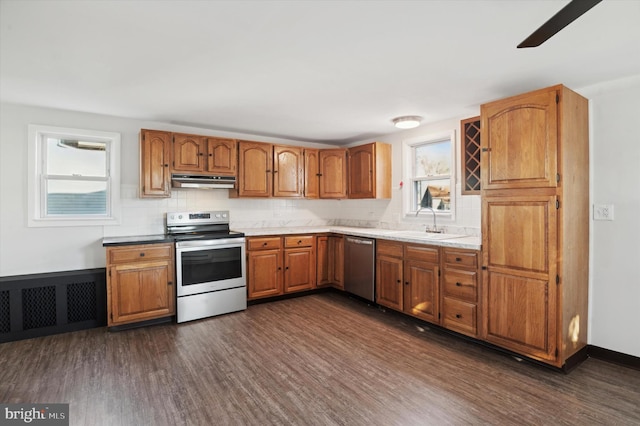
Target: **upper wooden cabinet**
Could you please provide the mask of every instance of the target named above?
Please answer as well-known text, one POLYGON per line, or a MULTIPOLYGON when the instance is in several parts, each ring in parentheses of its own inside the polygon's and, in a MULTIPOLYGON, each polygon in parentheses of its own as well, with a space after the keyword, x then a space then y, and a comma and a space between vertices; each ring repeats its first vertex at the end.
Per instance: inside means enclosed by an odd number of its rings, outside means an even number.
POLYGON ((206 139, 207 143, 207 157, 206 166, 207 171, 217 175, 236 176, 238 158, 237 157, 237 140, 221 138, 209 137, 206 139))
POLYGON ((233 139, 200 136, 187 134, 173 133, 172 166, 174 172, 190 172, 209 173, 219 175, 224 175, 235 176, 236 172, 237 154, 236 141, 233 139))
POLYGON ((241 197, 302 197, 304 192, 304 157, 302 148, 293 146, 275 145, 257 142, 245 141, 239 141, 238 146, 239 169, 237 195, 241 197))
POLYGON ((348 165, 349 169, 348 188, 348 192, 349 198, 359 199, 364 198, 391 198, 391 145, 378 142, 371 143, 351 148, 348 151, 348 165))
POLYGON ((482 293, 484 310, 482 333, 486 341, 561 368, 570 357, 586 347, 588 306, 589 188, 588 100, 563 86, 547 88, 481 106, 482 140, 482 232, 483 262, 482 293))
POLYGON ((274 145, 273 150, 273 197, 302 197, 304 194, 304 163, 305 159, 302 148, 293 146, 274 145))
POLYGON ((304 148, 304 197, 310 199, 315 199, 319 198, 320 172, 319 153, 319 149, 310 149, 304 148))
POLYGON ((140 133, 140 197, 170 197, 170 186, 171 174, 169 165, 171 161, 171 132, 166 132, 142 129, 140 133))
POLYGON ((272 173, 273 161, 272 156, 273 148, 271 144, 247 141, 238 141, 238 148, 239 170, 237 184, 238 197, 270 197, 272 192, 272 173))
POLYGON ((482 147, 482 165, 481 172, 483 189, 554 187, 557 183, 558 105, 560 95, 556 88, 550 88, 482 105, 481 109, 482 147))
POLYGON ((347 198, 347 149, 324 149, 319 151, 319 198, 342 199, 347 198))
POLYGON ((206 160, 205 161, 206 149, 206 137, 187 134, 173 133, 173 148, 172 152, 173 156, 172 169, 177 172, 201 172, 205 170, 206 160))

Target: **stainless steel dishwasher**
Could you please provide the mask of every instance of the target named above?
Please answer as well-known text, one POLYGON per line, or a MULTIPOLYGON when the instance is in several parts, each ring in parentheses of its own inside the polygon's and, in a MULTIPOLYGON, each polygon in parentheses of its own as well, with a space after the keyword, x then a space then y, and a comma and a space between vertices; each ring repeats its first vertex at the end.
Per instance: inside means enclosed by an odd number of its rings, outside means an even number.
POLYGON ((375 298, 375 240, 373 239, 349 236, 345 236, 344 259, 345 263, 344 268, 344 290, 373 302, 375 298))

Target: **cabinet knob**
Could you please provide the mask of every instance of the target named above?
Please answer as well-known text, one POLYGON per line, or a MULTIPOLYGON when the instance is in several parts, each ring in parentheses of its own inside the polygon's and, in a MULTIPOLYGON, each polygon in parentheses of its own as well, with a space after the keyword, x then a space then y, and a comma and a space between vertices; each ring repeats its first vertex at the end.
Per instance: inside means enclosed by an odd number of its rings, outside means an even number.
POLYGON ((141 256, 139 257, 144 257, 145 255, 144 251, 143 253, 142 251, 139 255, 141 256))
POLYGON ((461 262, 463 260, 461 258, 457 257, 456 257, 455 261, 457 262, 461 262))
POLYGON ((208 154, 209 157, 213 157, 213 154, 211 153, 208 154))
POLYGON ((302 241, 300 240, 298 240, 297 244, 302 244, 302 241))
POLYGON ((266 246, 267 246, 267 242, 265 242, 261 245, 266 246))
POLYGON ((203 156, 205 154, 201 153, 198 153, 199 156, 203 156))
POLYGON ((168 167, 169 165, 168 164, 164 164, 164 167, 168 167))
POLYGON ((482 152, 490 152, 491 150, 491 148, 485 148, 487 147, 483 148, 482 147, 482 152))
POLYGON ((172 280, 171 282, 170 280, 168 283, 168 286, 172 286, 173 284, 172 280))
POLYGON ((459 287, 462 285, 460 282, 456 282, 455 285, 459 287))
POLYGON ((409 281, 407 281, 406 280, 405 285, 409 285, 409 281))
POLYGON ((457 319, 461 318, 461 315, 459 314, 454 315, 457 317, 455 318, 459 318, 457 319))

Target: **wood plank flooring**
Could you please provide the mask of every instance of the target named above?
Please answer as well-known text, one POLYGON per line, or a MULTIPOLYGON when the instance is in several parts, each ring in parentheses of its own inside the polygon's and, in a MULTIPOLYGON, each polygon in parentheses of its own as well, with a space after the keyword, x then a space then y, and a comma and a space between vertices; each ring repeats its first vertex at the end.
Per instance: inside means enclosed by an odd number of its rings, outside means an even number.
POLYGON ((325 293, 251 306, 247 311, 181 324, 168 324, 111 333, 103 328, 0 344, 0 402, 70 402, 70 425, 465 425, 469 424, 594 425, 640 425, 640 372, 590 358, 567 375, 534 365, 448 335, 417 326, 413 320, 334 293, 325 293))

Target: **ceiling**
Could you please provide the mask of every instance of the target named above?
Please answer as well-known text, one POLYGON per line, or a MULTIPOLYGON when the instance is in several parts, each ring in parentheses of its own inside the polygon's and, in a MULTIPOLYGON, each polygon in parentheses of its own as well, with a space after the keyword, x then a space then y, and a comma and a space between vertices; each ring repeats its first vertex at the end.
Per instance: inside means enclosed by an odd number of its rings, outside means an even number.
POLYGON ((575 89, 640 73, 640 0, 605 0, 538 48, 516 49, 516 45, 569 2, 565 0, 322 1, 232 1, 0 0, 0 101, 5 102, 103 114, 312 142, 346 144, 395 132, 390 119, 403 115, 421 115, 426 123, 478 114, 480 103, 559 83, 575 89))

